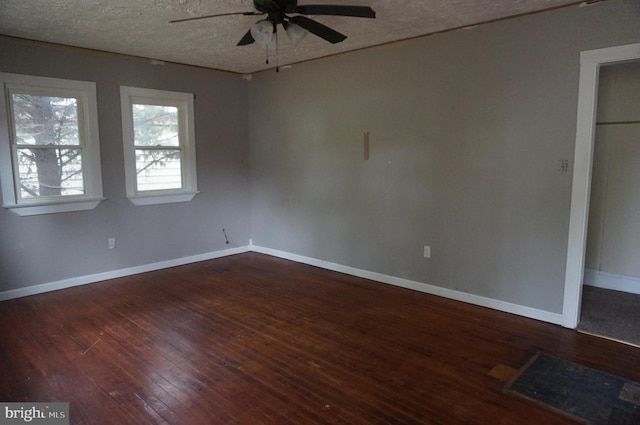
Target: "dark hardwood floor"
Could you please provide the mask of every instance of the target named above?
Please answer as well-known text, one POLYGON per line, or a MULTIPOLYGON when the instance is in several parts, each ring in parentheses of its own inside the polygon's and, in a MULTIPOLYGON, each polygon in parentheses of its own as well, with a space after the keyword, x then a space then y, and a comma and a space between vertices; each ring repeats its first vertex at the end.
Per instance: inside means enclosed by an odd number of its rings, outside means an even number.
POLYGON ((571 420, 502 391, 510 372, 523 366, 538 350, 640 382, 640 349, 545 323, 262 255, 249 253, 4 302, 0 302, 0 401, 69 401, 72 424, 458 424, 574 424, 571 420))

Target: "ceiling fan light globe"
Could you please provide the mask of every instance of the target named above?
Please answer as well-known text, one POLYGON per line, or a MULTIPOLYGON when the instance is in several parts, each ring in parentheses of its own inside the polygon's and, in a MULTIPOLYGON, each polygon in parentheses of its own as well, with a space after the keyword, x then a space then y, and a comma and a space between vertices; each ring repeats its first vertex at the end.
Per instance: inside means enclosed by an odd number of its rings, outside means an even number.
POLYGON ((268 20, 261 20, 256 23, 251 27, 250 32, 255 41, 263 47, 266 48, 273 42, 275 41, 275 34, 274 27, 273 23, 268 20))
POLYGON ((286 32, 287 36, 293 44, 295 46, 306 36, 309 31, 294 23, 289 23, 286 28, 286 32))

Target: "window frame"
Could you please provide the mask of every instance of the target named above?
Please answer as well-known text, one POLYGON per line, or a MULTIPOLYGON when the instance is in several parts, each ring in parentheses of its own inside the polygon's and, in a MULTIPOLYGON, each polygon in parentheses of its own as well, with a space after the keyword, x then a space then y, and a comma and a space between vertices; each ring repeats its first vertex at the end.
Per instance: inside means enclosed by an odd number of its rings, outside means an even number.
MULTIPOLYGON (((125 176, 126 196, 134 205, 146 205, 181 202, 188 202, 198 193, 197 186, 195 138, 194 94, 188 93, 124 86, 120 87, 125 176), (167 189, 148 191, 137 191, 136 164, 133 117, 133 104, 143 104, 169 106, 178 107, 178 120, 179 148, 181 152, 181 169, 182 189, 167 189)), ((172 145, 169 149, 176 149, 172 145)))
POLYGON ((2 191, 2 206, 21 216, 27 216, 75 211, 92 210, 104 199, 102 185, 96 87, 96 82, 63 79, 20 74, 0 73, 0 82, 2 86, 2 95, 0 99, 0 180, 2 191), (78 133, 79 143, 76 148, 81 150, 83 184, 84 194, 80 195, 47 196, 32 198, 22 198, 20 190, 20 180, 18 162, 18 144, 16 140, 13 114, 14 108, 12 97, 13 93, 24 93, 39 96, 64 97, 77 98, 78 133))

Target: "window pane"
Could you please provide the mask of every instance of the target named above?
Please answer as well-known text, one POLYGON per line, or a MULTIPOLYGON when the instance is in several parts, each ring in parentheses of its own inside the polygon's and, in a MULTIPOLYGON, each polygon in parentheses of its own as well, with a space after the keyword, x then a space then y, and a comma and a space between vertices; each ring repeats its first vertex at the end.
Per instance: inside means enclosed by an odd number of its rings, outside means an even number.
POLYGON ((40 96, 12 93, 14 127, 17 144, 50 145, 79 145, 78 115, 77 98, 71 98, 40 96))
POLYGON ((142 104, 132 104, 133 115, 134 135, 134 144, 137 146, 179 146, 178 108, 173 106, 166 106, 142 104))
POLYGON ((136 187, 138 191, 146 191, 172 189, 178 189, 182 188, 181 151, 177 149, 157 150, 159 149, 136 149, 136 187))
POLYGON ((42 197, 84 195, 82 168, 81 149, 42 148, 26 149, 18 149, 18 160, 20 195, 23 199, 42 197))

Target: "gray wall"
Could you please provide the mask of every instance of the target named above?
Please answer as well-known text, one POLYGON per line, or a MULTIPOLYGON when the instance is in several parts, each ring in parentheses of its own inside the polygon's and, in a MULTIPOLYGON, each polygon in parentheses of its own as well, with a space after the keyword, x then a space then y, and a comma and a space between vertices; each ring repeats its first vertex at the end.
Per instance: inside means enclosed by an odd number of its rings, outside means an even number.
POLYGON ((630 1, 616 1, 519 18, 298 65, 286 71, 259 73, 249 84, 252 192, 252 239, 257 245, 558 313, 562 310, 578 88, 580 51, 640 41, 640 3, 630 1), (363 132, 371 132, 371 158, 363 160, 363 132), (560 172, 559 160, 569 159, 569 172, 560 172), (423 258, 423 245, 431 245, 431 259, 423 258))
POLYGON ((588 232, 588 239, 585 265, 587 269, 597 270, 620 275, 640 278, 640 189, 640 117, 640 61, 624 64, 603 67, 600 72, 598 95, 598 112, 595 144, 588 232))
POLYGON ((147 60, 0 38, 0 71, 97 82, 104 194, 108 198, 93 211, 25 217, 0 208, 0 291, 243 246, 251 239, 258 245, 554 312, 561 312, 572 172, 559 172, 559 160, 573 158, 580 51, 640 41, 640 5, 634 0, 615 1, 515 19, 301 64, 279 73, 261 72, 248 82, 235 75, 178 65, 155 66, 147 60), (189 203, 134 207, 125 197, 118 86, 123 85, 196 93, 196 135, 199 194, 189 203), (371 158, 363 160, 363 132, 371 134, 371 158), (432 247, 432 259, 422 258, 424 244, 432 247), (107 250, 107 237, 117 238, 115 250, 107 250), (226 229, 232 243, 225 246, 222 228, 226 229))
POLYGON ((247 244, 250 237, 249 218, 249 157, 246 83, 237 75, 178 65, 152 65, 148 60, 28 42, 0 37, 0 71, 97 82, 97 91, 104 195, 107 199, 93 211, 22 217, 0 207, 0 291, 201 254, 247 244), (137 207, 125 198, 121 120, 119 90, 120 85, 195 93, 195 114, 198 186, 200 192, 191 202, 137 207), (108 237, 116 237, 116 249, 107 250, 108 237), (224 227, 233 243, 226 245, 222 231, 224 227))

